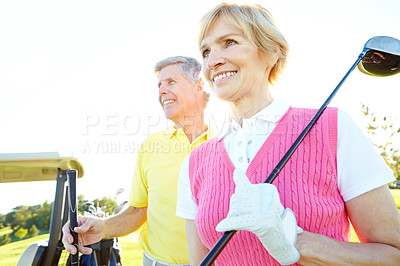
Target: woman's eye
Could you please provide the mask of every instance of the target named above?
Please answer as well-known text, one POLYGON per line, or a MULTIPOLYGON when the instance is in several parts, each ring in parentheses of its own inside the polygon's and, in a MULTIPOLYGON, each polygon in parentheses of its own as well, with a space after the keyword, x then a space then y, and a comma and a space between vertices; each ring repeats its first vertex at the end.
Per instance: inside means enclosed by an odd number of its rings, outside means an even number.
POLYGON ((233 45, 237 43, 233 40, 228 40, 227 39, 226 44, 227 47, 233 45))
POLYGON ((204 58, 208 57, 209 53, 209 50, 206 50, 202 52, 202 57, 204 58))

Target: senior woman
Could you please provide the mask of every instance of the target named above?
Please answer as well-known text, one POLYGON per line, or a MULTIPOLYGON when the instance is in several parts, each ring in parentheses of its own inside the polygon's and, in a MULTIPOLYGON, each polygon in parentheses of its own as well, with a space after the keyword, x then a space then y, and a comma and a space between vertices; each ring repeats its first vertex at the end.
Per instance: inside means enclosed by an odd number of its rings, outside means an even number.
POLYGON ((335 108, 327 108, 311 131, 286 165, 273 184, 262 184, 317 110, 291 107, 283 100, 272 98, 268 84, 276 82, 285 64, 288 51, 288 44, 267 10, 260 6, 220 4, 202 18, 199 40, 200 50, 203 57, 204 75, 216 96, 229 103, 231 114, 230 125, 216 137, 195 149, 182 163, 178 186, 177 215, 186 219, 186 225, 191 265, 198 265, 221 236, 223 231, 240 230, 231 240, 216 260, 217 265, 327 264, 348 265, 400 265, 400 215, 386 183, 394 181, 393 174, 351 118, 343 112, 335 108), (361 243, 349 243, 351 221, 361 243))

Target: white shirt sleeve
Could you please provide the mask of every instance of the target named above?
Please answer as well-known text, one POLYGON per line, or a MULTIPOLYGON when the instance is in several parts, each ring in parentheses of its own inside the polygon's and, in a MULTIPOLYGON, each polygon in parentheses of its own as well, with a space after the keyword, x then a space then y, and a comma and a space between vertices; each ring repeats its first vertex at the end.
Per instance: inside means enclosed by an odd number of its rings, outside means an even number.
POLYGON ((196 202, 192 194, 190 186, 189 171, 189 167, 190 153, 183 161, 181 167, 178 181, 177 196, 176 214, 177 216, 185 219, 194 220, 198 211, 198 207, 196 202))
POLYGON ((338 114, 338 133, 337 154, 338 186, 340 192, 345 202, 346 202, 362 194, 394 181, 395 179, 393 172, 388 166, 372 144, 350 116, 339 109, 338 114))

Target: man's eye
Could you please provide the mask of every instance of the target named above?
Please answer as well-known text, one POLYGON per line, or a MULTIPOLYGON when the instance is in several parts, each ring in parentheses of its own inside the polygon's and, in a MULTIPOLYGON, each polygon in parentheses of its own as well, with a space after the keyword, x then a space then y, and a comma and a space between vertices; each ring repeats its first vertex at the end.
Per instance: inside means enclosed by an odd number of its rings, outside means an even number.
POLYGON ((173 81, 170 81, 169 84, 171 85, 173 85, 177 82, 173 81))

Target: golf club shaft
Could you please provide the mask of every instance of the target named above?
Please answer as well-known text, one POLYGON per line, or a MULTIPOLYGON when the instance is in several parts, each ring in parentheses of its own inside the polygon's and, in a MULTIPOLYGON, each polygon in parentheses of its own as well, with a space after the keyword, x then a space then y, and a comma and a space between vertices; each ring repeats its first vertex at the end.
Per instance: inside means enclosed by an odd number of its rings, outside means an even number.
MULTIPOLYGON (((334 97, 341 86, 350 74, 364 57, 368 49, 364 49, 360 54, 356 61, 348 71, 336 87, 316 113, 295 141, 270 174, 264 182, 265 183, 272 183, 293 154, 304 139, 312 128, 328 105, 334 97)), ((212 264, 217 257, 233 236, 237 231, 229 231, 224 233, 222 237, 218 241, 210 251, 200 264, 200 266, 208 266, 212 264)))
POLYGON ((71 265, 75 266, 79 265, 79 261, 78 240, 78 235, 73 229, 78 226, 77 219, 77 204, 76 185, 77 171, 75 170, 67 170, 68 188, 69 209, 70 221, 70 230, 73 237, 73 245, 76 247, 77 251, 73 256, 71 253, 71 265))

